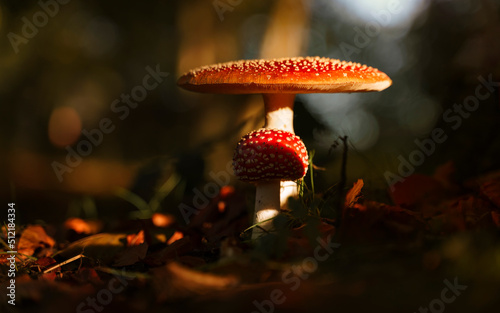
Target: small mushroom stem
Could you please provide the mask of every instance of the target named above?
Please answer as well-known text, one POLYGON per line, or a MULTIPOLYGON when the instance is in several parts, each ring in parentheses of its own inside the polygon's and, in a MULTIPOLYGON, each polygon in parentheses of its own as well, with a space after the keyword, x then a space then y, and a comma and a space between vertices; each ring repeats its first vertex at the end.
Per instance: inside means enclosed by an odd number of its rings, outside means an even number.
POLYGON ((263 94, 264 101, 265 107, 265 123, 264 128, 273 128, 282 130, 290 132, 294 134, 293 121, 294 114, 293 110, 294 104, 295 94, 263 94))
MULTIPOLYGON (((294 116, 294 106, 295 94, 280 93, 276 94, 263 94, 265 109, 265 123, 264 128, 273 128, 287 131, 294 134, 293 120, 294 116)), ((281 181, 280 204, 281 209, 288 209, 288 197, 296 197, 298 194, 298 187, 296 183, 292 181, 281 181)))
POLYGON ((288 201, 289 197, 293 197, 295 198, 298 196, 299 192, 299 188, 298 184, 294 181, 281 181, 280 184, 280 207, 283 211, 288 209, 288 201))
POLYGON ((270 219, 278 215, 280 208, 280 181, 276 180, 275 181, 261 182, 257 184, 256 189, 254 224, 257 224, 252 232, 252 239, 256 239, 262 234, 271 230, 273 223, 270 219))

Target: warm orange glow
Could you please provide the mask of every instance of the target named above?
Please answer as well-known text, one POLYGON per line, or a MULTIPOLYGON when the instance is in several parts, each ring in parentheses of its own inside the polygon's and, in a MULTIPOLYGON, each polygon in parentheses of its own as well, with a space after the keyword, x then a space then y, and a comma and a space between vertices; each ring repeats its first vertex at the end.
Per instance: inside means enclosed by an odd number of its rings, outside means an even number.
POLYGON ((74 144, 78 139, 82 130, 82 124, 81 119, 79 115, 74 108, 68 107, 60 107, 53 110, 49 120, 48 131, 48 135, 50 142, 54 145, 58 147, 63 147, 74 144))
POLYGON ((169 245, 178 240, 182 239, 184 237, 182 232, 178 231, 176 231, 169 239, 167 243, 169 245))
POLYGON ((97 233, 100 229, 102 225, 98 222, 93 221, 91 222, 78 218, 70 218, 65 221, 64 225, 65 229, 72 230, 76 232, 76 233, 91 234, 97 233))
POLYGON ((175 222, 175 218, 171 215, 168 215, 160 213, 154 213, 152 216, 152 220, 153 224, 157 227, 167 227, 171 225, 175 222))
POLYGON ((345 202, 345 207, 355 207, 355 205, 362 195, 362 189, 364 185, 364 183, 362 179, 358 179, 358 180, 348 192, 347 191, 345 202))
MULTIPOLYGON (((28 225, 22 233, 20 238, 18 242, 18 246, 17 251, 21 254, 19 258, 23 259, 27 258, 24 255, 30 256, 34 254, 37 249, 44 248, 52 248, 56 243, 54 239, 47 234, 42 226, 38 225, 28 225)), ((50 253, 50 249, 44 249, 46 250, 45 254, 50 253)))
POLYGON ((142 244, 145 241, 144 232, 142 229, 139 233, 135 234, 131 234, 127 235, 127 246, 133 246, 142 244))
POLYGON ((225 198, 234 193, 235 190, 233 186, 223 186, 220 190, 220 196, 223 198, 225 198))
POLYGON ((226 207, 226 203, 223 201, 219 201, 218 204, 218 209, 219 213, 223 213, 224 212, 226 207))

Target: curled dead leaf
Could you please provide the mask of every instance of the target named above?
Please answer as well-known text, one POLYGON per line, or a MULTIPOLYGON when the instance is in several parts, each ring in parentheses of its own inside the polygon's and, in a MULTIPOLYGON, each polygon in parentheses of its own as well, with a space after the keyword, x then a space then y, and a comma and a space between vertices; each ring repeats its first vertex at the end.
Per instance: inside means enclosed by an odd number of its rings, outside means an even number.
POLYGON ((139 245, 145 243, 144 230, 140 230, 137 234, 131 234, 127 235, 127 247, 139 245))
MULTIPOLYGON (((51 248, 55 245, 55 241, 51 237, 47 235, 43 227, 39 225, 29 225, 22 233, 19 240, 18 249, 18 253, 30 256, 34 255, 36 249, 43 248, 51 248)), ((48 256, 52 252, 48 251, 40 256, 48 256)))
POLYGON ((391 196, 395 204, 401 207, 405 207, 413 209, 421 208, 423 205, 440 201, 444 199, 445 191, 442 185, 437 180, 432 177, 420 174, 414 174, 407 177, 401 182, 394 184, 391 194, 391 196))
POLYGON ((91 259, 97 259, 107 264, 114 260, 117 254, 126 249, 126 234, 122 234, 100 233, 101 234, 92 235, 74 242, 60 252, 60 256, 64 259, 68 259, 77 255, 82 254, 91 259))
POLYGON ((497 180, 490 180, 482 184, 480 188, 480 192, 498 208, 500 208, 500 179, 495 179, 497 180))
POLYGON ((345 202, 345 208, 351 208, 358 204, 362 197, 362 193, 361 192, 364 185, 364 181, 362 179, 358 179, 356 183, 354 183, 353 187, 347 192, 345 202))

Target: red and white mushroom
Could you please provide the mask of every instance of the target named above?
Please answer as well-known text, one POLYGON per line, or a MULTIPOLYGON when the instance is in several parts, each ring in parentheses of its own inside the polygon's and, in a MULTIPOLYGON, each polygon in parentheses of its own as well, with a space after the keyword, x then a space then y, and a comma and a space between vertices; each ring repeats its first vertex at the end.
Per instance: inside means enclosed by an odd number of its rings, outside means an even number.
MULTIPOLYGON (((263 94, 265 114, 265 129, 278 129, 294 135, 293 122, 293 110, 295 95, 301 93, 336 93, 378 91, 385 89, 392 84, 391 79, 384 73, 374 68, 364 65, 327 58, 313 57, 298 57, 269 60, 243 60, 202 67, 191 71, 180 77, 178 81, 179 86, 188 90, 199 92, 229 94, 252 94, 259 93, 263 94)), ((281 203, 279 199, 280 188, 276 188, 276 184, 272 184, 271 190, 264 192, 276 198, 272 202, 275 213, 286 203, 286 199, 291 195, 297 194, 297 185, 293 183, 281 190, 281 203)), ((256 201, 256 208, 258 211, 259 201, 256 201)), ((256 222, 263 221, 258 216, 256 222)), ((261 192, 259 187, 257 193, 261 192)))
MULTIPOLYGON (((254 221, 260 229, 270 230, 271 226, 270 219, 274 217, 279 213, 280 203, 280 181, 292 181, 300 179, 306 174, 308 166, 308 157, 307 150, 301 139, 297 136, 290 132, 277 129, 262 128, 251 132, 243 137, 238 143, 234 153, 233 162, 234 173, 241 181, 256 183, 255 215, 254 221)), ((252 235, 255 237, 261 232, 255 230, 252 235)))
POLYGON ((248 182, 256 182, 264 180, 296 180, 302 178, 306 173, 308 165, 308 156, 306 148, 304 144, 299 137, 290 132, 277 129, 269 129, 263 128, 251 132, 243 137, 238 143, 234 154, 233 163, 234 173, 240 180, 248 182))

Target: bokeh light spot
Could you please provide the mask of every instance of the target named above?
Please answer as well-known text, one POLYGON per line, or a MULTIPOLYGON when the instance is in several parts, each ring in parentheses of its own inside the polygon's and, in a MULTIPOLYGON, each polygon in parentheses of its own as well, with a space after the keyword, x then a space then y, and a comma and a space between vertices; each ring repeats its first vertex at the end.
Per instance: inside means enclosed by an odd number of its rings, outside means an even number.
POLYGON ((338 5, 342 6, 349 18, 362 23, 374 23, 383 27, 396 28, 405 28, 410 26, 423 9, 427 7, 429 1, 425 0, 407 0, 403 1, 387 0, 358 0, 354 1, 350 0, 330 0, 330 5, 334 6, 338 5))
POLYGON ((81 119, 79 115, 74 108, 68 107, 60 107, 55 109, 54 109, 50 116, 48 128, 48 136, 50 141, 54 146, 59 147, 63 147, 74 144, 78 139, 82 130, 82 124, 81 119))

